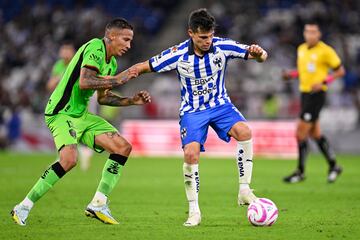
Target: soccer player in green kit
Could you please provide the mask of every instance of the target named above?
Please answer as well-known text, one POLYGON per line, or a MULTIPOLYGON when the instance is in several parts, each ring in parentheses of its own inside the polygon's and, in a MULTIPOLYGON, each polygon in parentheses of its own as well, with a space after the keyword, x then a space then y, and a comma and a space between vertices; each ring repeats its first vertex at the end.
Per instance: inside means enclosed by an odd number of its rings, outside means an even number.
MULTIPOLYGON (((51 75, 46 85, 47 90, 51 94, 55 89, 57 85, 62 78, 71 60, 76 52, 74 45, 70 42, 64 42, 59 49, 59 60, 56 61, 52 68, 51 75)), ((90 160, 94 152, 92 149, 82 144, 78 145, 78 160, 81 170, 85 171, 89 169, 90 164, 90 160)), ((97 97, 96 92, 89 100, 88 111, 92 113, 97 113, 97 97)), ((59 161, 58 157, 56 161, 59 161)))
POLYGON ((29 213, 35 202, 39 200, 45 193, 53 187, 55 183, 76 165, 77 153, 77 144, 81 142, 99 152, 105 150, 111 154, 105 164, 100 182, 92 201, 88 205, 85 210, 86 216, 93 217, 109 224, 119 224, 112 216, 108 204, 108 197, 118 181, 123 167, 126 162, 131 151, 131 146, 110 123, 98 116, 88 112, 87 107, 89 99, 97 90, 99 104, 113 106, 143 105, 151 101, 149 94, 145 91, 141 91, 132 97, 122 97, 113 93, 111 89, 120 85, 137 76, 137 72, 129 69, 115 75, 117 67, 115 56, 121 56, 130 49, 133 36, 133 28, 125 19, 117 18, 108 23, 105 30, 105 35, 103 39, 93 39, 86 43, 78 50, 68 66, 64 75, 49 99, 45 112, 45 122, 53 135, 56 147, 59 152, 60 160, 51 165, 43 174, 30 191, 22 202, 15 206, 11 213, 13 220, 20 225, 25 225, 29 213))

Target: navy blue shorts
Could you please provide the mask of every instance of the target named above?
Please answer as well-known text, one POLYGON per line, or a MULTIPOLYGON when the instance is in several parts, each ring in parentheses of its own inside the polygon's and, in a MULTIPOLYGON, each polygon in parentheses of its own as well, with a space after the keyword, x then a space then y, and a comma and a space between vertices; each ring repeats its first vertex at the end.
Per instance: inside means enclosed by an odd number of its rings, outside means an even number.
POLYGON ((206 142, 208 131, 208 127, 211 126, 217 134, 219 138, 227 142, 231 141, 228 133, 234 124, 240 121, 244 122, 246 120, 236 107, 231 103, 227 103, 210 109, 203 110, 198 112, 190 113, 186 113, 180 117, 180 132, 182 144, 182 147, 192 142, 196 142, 200 143, 202 152, 205 152, 204 143, 206 142))

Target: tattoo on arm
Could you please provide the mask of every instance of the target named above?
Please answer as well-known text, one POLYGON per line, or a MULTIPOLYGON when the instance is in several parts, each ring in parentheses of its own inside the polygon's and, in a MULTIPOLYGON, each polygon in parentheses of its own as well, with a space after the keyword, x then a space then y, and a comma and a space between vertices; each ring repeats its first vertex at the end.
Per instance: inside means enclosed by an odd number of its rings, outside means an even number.
POLYGON ((108 90, 100 92, 98 90, 98 102, 103 105, 114 106, 126 106, 133 105, 133 99, 128 97, 122 97, 108 90))
POLYGON ((111 138, 111 139, 115 137, 120 137, 119 133, 117 132, 107 132, 105 133, 107 137, 111 138))
MULTIPOLYGON (((96 71, 86 68, 81 68, 80 79, 80 88, 83 89, 92 89, 96 90, 101 89, 108 89, 121 85, 121 82, 118 81, 115 77, 106 79, 99 77, 96 75, 96 71)), ((122 80, 126 79, 126 75, 121 77, 121 80, 122 80)))

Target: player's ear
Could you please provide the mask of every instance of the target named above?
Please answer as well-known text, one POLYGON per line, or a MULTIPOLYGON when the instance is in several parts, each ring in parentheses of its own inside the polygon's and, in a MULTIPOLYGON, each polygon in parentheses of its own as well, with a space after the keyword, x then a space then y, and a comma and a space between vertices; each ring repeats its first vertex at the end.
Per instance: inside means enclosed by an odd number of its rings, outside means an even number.
POLYGON ((188 29, 188 33, 191 38, 195 35, 194 34, 192 30, 190 29, 188 29))
POLYGON ((113 41, 115 36, 113 31, 110 31, 109 38, 112 42, 113 41))

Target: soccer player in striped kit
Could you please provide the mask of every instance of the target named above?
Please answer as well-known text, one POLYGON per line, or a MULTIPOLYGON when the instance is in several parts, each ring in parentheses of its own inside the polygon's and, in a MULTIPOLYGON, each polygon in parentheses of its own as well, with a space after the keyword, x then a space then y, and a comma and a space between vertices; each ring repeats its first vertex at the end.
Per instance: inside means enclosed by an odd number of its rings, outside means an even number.
POLYGON ((256 199, 249 186, 251 180, 253 161, 253 155, 251 131, 247 125, 246 120, 236 107, 232 104, 225 87, 225 73, 227 62, 232 58, 253 59, 259 62, 264 62, 267 57, 266 51, 257 45, 244 45, 230 39, 214 37, 215 19, 206 9, 199 9, 192 12, 189 17, 188 28, 189 39, 175 46, 168 49, 146 61, 133 66, 140 74, 150 72, 163 72, 176 70, 181 87, 180 126, 180 132, 184 154, 184 160, 183 171, 186 195, 189 203, 189 216, 183 226, 198 226, 202 220, 198 202, 199 182, 199 159, 201 151, 205 151, 204 146, 207 136, 209 126, 211 126, 222 140, 229 142, 232 136, 237 142, 236 156, 239 173, 239 190, 238 205, 248 204, 256 199))

